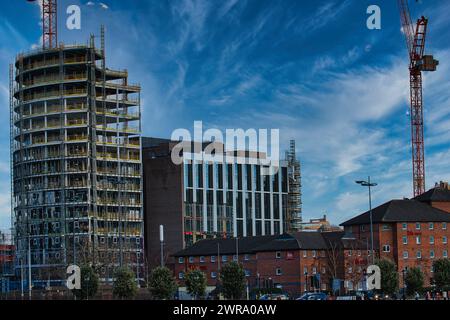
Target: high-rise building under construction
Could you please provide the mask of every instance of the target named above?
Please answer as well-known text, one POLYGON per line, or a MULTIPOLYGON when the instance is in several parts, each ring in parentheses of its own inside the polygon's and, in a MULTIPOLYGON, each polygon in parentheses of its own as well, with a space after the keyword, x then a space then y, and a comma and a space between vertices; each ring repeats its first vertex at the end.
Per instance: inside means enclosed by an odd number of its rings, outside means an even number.
POLYGON ((103 281, 111 281, 114 270, 119 266, 126 266, 135 272, 138 279, 143 277, 143 235, 140 118, 140 86, 128 84, 128 72, 108 69, 105 64, 104 35, 102 28, 101 48, 96 47, 93 35, 88 45, 68 46, 61 45, 18 55, 10 70, 11 164, 12 168, 12 220, 16 249, 16 269, 30 273, 33 286, 41 284, 61 286, 67 265, 74 263, 80 265, 87 263, 96 266, 103 281))

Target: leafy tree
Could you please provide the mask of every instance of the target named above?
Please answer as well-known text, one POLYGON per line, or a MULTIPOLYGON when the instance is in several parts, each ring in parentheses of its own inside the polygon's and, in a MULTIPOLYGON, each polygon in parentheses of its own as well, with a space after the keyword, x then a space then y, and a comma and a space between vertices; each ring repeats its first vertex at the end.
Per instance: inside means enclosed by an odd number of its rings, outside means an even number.
POLYGON ((399 279, 395 264, 390 260, 386 259, 382 259, 377 262, 378 267, 380 268, 381 274, 381 292, 388 294, 393 294, 397 292, 399 284, 399 279))
POLYGON ((95 271, 92 267, 88 265, 81 266, 81 290, 73 290, 73 294, 80 300, 92 298, 97 292, 99 284, 99 277, 95 271))
POLYGON ((114 274, 113 295, 121 299, 131 299, 136 295, 137 291, 137 286, 134 273, 130 269, 123 267, 116 270, 114 274))
POLYGON ((187 272, 185 276, 185 282, 187 289, 188 293, 193 296, 196 299, 205 295, 206 288, 207 284, 207 280, 205 275, 202 271, 198 270, 192 270, 188 272, 187 272))
POLYGON ((409 269, 408 270, 405 277, 405 283, 407 287, 407 294, 410 296, 414 295, 416 292, 419 293, 423 290, 424 280, 424 276, 420 268, 414 267, 413 267, 409 269))
POLYGON ((241 265, 234 261, 227 264, 222 268, 221 272, 220 277, 222 284, 222 290, 226 299, 238 299, 242 298, 245 288, 246 283, 245 280, 245 273, 241 265))
POLYGON ((172 273, 168 268, 164 267, 158 267, 153 269, 150 276, 149 283, 149 289, 155 299, 162 300, 171 299, 175 293, 177 289, 177 284, 174 277, 173 277, 172 273))
POLYGON ((438 259, 440 260, 436 260, 433 264, 434 272, 434 282, 436 286, 437 289, 445 291, 450 290, 450 259, 438 259))

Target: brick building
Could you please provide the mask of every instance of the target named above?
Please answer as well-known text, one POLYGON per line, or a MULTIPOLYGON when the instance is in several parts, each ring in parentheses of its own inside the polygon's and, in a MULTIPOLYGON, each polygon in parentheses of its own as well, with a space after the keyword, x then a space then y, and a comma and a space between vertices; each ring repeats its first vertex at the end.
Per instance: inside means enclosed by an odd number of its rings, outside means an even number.
POLYGON ((415 198, 417 200, 447 212, 450 213, 450 188, 448 182, 441 182, 438 184, 436 184, 436 187, 415 198))
MULTIPOLYGON (((429 286, 433 275, 432 264, 436 259, 448 258, 450 230, 449 224, 450 220, 450 190, 440 187, 436 187, 414 199, 392 200, 377 207, 372 210, 374 241, 374 249, 377 257, 389 259, 396 263, 399 274, 400 287, 403 287, 403 274, 409 267, 420 267, 425 276, 425 286, 429 286)), ((351 234, 357 239, 370 245, 370 219, 369 212, 365 212, 341 224, 346 232, 351 234)))
POLYGON ((176 259, 175 274, 183 291, 183 281, 185 273, 191 269, 199 269, 205 273, 210 290, 217 285, 221 266, 233 260, 238 260, 243 266, 247 279, 249 290, 268 288, 280 288, 284 291, 294 296, 299 295, 303 292, 316 290, 331 291, 333 280, 338 280, 344 290, 343 285, 350 290, 362 285, 364 278, 364 270, 367 265, 368 253, 364 244, 340 231, 341 232, 299 232, 288 234, 230 239, 213 239, 203 240, 186 249, 174 254, 176 259))

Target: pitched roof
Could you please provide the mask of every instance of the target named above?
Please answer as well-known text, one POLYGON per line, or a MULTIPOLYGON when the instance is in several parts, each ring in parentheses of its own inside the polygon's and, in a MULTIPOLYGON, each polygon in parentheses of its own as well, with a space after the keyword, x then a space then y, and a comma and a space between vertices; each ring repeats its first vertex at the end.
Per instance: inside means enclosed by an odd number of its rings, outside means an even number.
MULTIPOLYGON (((412 199, 406 199, 402 200, 392 200, 372 209, 372 219, 373 223, 394 222, 450 222, 450 214, 419 201, 412 199)), ((369 210, 355 217, 340 224, 342 226, 365 224, 370 224, 370 217, 369 210)))
MULTIPOLYGON (((219 253, 225 255, 236 254, 236 238, 216 238, 210 239, 201 240, 197 242, 193 245, 172 255, 176 257, 189 256, 198 256, 202 255, 206 256, 213 255, 217 255, 219 248, 219 253)), ((270 235, 268 236, 246 237, 238 238, 238 250, 239 254, 244 253, 252 253, 255 248, 262 245, 275 239, 279 235, 270 235)))
POLYGON ((446 188, 436 187, 432 189, 431 189, 424 193, 414 198, 415 199, 419 201, 426 202, 450 202, 450 190, 446 188))
POLYGON ((277 251, 296 250, 299 248, 299 244, 297 240, 293 235, 285 233, 276 237, 276 238, 266 243, 259 246, 255 247, 253 251, 257 252, 272 251, 277 251))
MULTIPOLYGON (((275 235, 269 236, 262 236, 239 238, 239 253, 249 253, 273 251, 306 250, 327 250, 333 243, 339 248, 365 248, 365 244, 359 243, 356 239, 349 237, 342 231, 337 232, 298 232, 290 234, 275 235)), ((218 243, 220 246, 220 254, 229 255, 236 253, 236 238, 222 239, 216 239, 208 239, 199 241, 190 247, 176 253, 172 256, 178 257, 189 256, 200 256, 217 255, 218 247, 218 243)))

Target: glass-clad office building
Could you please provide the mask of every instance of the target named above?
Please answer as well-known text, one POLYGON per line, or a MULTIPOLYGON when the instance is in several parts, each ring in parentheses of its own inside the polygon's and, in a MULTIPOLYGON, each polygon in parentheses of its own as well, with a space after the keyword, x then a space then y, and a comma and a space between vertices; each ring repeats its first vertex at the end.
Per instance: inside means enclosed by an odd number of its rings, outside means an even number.
POLYGON ((216 157, 213 161, 199 160, 186 153, 183 160, 183 180, 184 204, 183 208, 184 232, 185 245, 188 246, 201 238, 218 236, 229 237, 235 237, 279 234, 284 232, 284 220, 287 214, 288 179, 287 174, 287 162, 281 161, 277 170, 271 175, 266 174, 268 167, 251 161, 237 161, 237 156, 231 161, 216 157))

